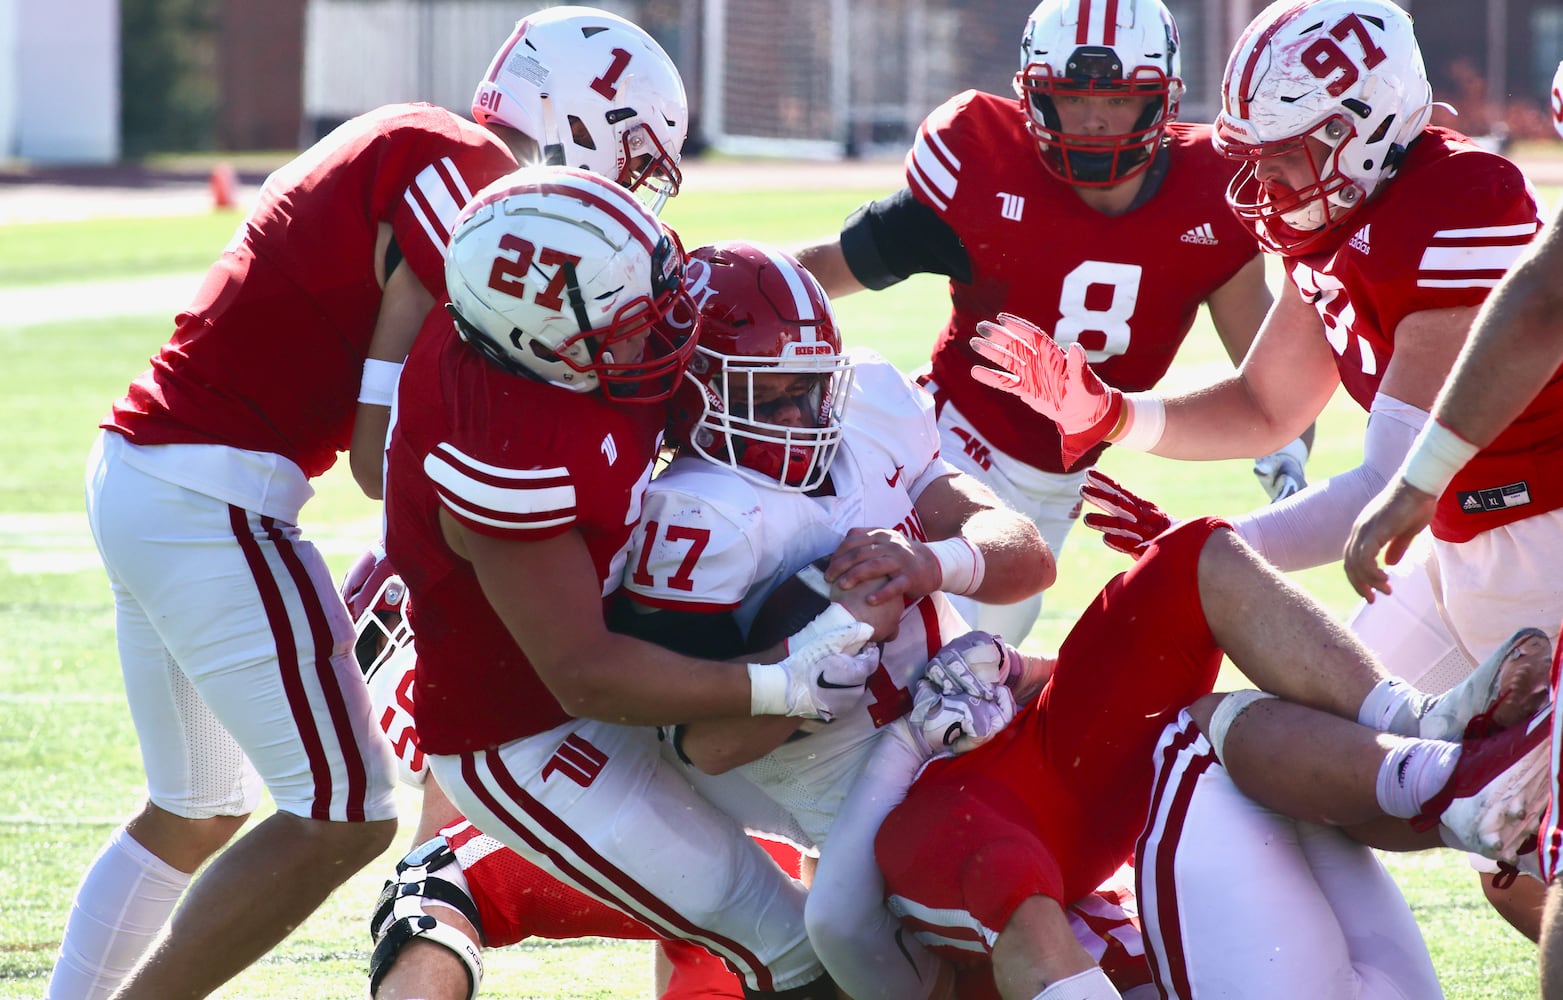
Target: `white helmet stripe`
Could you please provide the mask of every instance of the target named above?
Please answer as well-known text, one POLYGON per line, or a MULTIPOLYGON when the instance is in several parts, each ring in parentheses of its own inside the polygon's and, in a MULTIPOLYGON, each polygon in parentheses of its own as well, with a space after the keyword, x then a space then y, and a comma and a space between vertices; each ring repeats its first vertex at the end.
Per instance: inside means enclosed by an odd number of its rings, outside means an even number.
MULTIPOLYGON (((815 318, 809 291, 804 284, 798 265, 789 259, 780 256, 769 247, 761 247, 771 263, 785 280, 793 302, 793 315, 805 320, 815 318)), ((814 325, 805 325, 800 328, 805 343, 817 343, 817 331, 814 325)))

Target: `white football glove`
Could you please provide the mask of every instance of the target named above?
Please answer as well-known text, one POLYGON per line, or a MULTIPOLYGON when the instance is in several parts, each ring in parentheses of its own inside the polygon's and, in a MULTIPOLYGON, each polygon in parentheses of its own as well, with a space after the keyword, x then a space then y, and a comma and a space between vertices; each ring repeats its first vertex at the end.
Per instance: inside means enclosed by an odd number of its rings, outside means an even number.
POLYGON ((1298 438, 1279 450, 1255 460, 1253 471, 1273 503, 1283 500, 1307 486, 1304 469, 1310 451, 1302 439, 1298 438))
MULTIPOLYGON (((839 629, 847 628, 858 621, 845 606, 838 602, 832 602, 812 620, 785 640, 784 647, 788 654, 801 650, 823 636, 839 629)), ((803 577, 813 572, 823 584, 823 577, 814 566, 809 566, 799 571, 798 576, 803 577)), ((824 593, 828 593, 828 584, 824 593)), ((855 648, 847 651, 856 652, 855 648)))
POLYGON ((924 677, 944 694, 962 693, 983 700, 994 700, 996 687, 1004 687, 1010 676, 1019 676, 1024 669, 1019 652, 1006 645, 1000 637, 983 631, 975 630, 958 637, 940 648, 926 666, 924 677))
POLYGON ((751 687, 751 715, 782 715, 830 721, 837 714, 853 707, 866 693, 866 682, 879 665, 879 646, 866 644, 872 633, 872 626, 854 621, 850 625, 823 633, 776 664, 748 664, 751 687))
POLYGON ((947 693, 925 678, 917 683, 914 695, 914 706, 908 718, 909 728, 922 749, 929 755, 965 753, 989 741, 1015 717, 1016 705, 1010 690, 1002 685, 994 686, 992 699, 975 697, 960 691, 947 693))

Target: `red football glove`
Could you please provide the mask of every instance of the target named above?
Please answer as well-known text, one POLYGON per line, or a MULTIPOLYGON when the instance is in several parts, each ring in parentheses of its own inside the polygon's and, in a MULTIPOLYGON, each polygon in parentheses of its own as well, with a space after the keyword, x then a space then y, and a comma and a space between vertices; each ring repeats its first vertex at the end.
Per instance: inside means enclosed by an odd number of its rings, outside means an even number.
POLYGON ((1104 440, 1117 424, 1125 404, 1120 390, 1104 385, 1087 364, 1084 349, 1076 342, 1066 352, 1048 335, 1027 320, 1002 312, 995 321, 983 320, 976 325, 980 336, 970 339, 972 350, 999 368, 972 366, 972 379, 1015 395, 1037 412, 1055 422, 1061 433, 1061 451, 1067 471, 1080 457, 1104 440))
POLYGON ((1134 495, 1108 477, 1093 469, 1088 472, 1080 490, 1082 498, 1106 513, 1088 513, 1083 519, 1086 525, 1102 532, 1106 546, 1136 557, 1142 555, 1153 540, 1175 523, 1156 505, 1134 495))

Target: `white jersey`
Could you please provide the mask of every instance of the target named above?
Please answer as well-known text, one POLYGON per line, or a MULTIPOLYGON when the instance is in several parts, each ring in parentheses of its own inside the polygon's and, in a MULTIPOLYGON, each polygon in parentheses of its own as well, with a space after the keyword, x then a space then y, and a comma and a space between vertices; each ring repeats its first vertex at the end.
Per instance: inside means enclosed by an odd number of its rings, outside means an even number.
MULTIPOLYGON (((651 483, 634 540, 625 585, 637 601, 654 607, 712 613, 730 611, 746 632, 761 604, 777 585, 814 560, 830 554, 852 527, 893 528, 918 541, 926 539, 913 503, 929 484, 956 472, 941 459, 932 399, 876 354, 858 351, 852 393, 845 412, 843 441, 829 472, 835 495, 818 496, 767 488, 705 459, 681 456, 651 483)), ((823 844, 832 821, 879 728, 905 715, 912 706, 911 688, 937 648, 968 629, 943 593, 935 593, 905 609, 897 637, 884 645, 881 666, 868 683, 869 694, 854 711, 825 726, 812 726, 741 771, 792 814, 816 844, 823 844)))

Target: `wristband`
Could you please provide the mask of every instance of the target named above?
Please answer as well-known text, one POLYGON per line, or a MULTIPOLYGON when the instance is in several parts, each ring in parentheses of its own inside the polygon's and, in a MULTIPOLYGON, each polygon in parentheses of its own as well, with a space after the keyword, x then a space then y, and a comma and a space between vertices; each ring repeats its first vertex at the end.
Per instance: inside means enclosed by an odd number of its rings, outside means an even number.
POLYGON ((926 548, 933 554, 941 570, 940 590, 957 595, 970 595, 980 587, 985 575, 985 560, 980 549, 961 534, 951 538, 925 544, 926 548))
POLYGON ((1401 467, 1399 477, 1410 486, 1436 497, 1442 495, 1457 474, 1480 449, 1438 420, 1434 418, 1425 425, 1401 467))
POLYGON ((1156 446, 1163 434, 1166 422, 1165 405, 1160 396, 1147 393, 1124 394, 1123 403, 1125 425, 1117 438, 1109 438, 1114 444, 1133 450, 1147 452, 1156 446))
POLYGON ((786 668, 778 664, 749 663, 747 667, 749 676, 751 704, 750 709, 751 716, 772 716, 788 714, 787 694, 789 686, 789 676, 786 668))
POLYGON ((392 402, 403 364, 370 358, 366 358, 363 365, 361 385, 357 401, 360 403, 390 407, 392 402))

